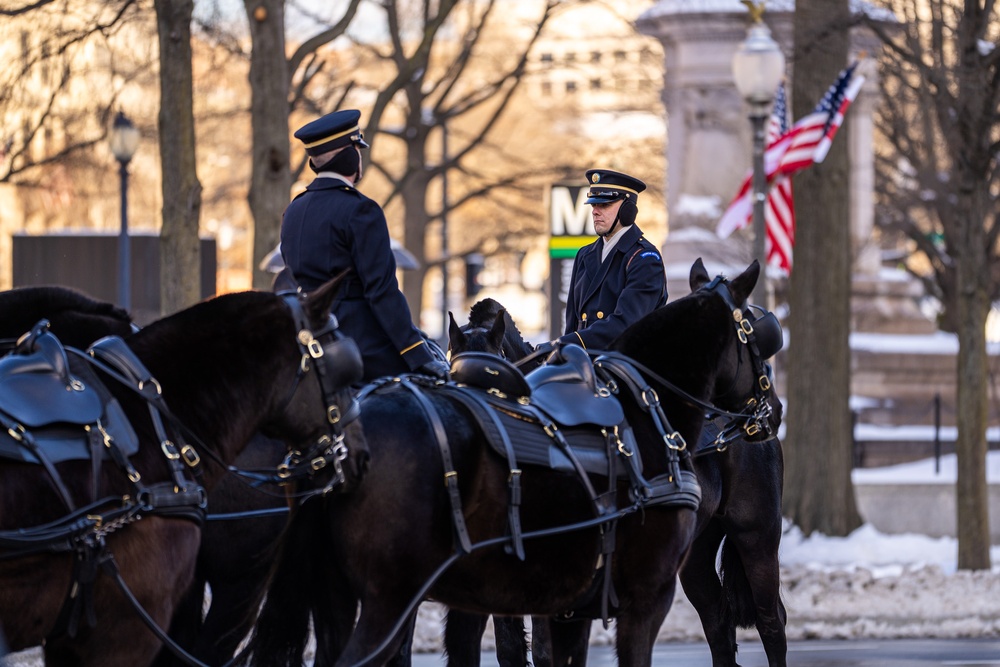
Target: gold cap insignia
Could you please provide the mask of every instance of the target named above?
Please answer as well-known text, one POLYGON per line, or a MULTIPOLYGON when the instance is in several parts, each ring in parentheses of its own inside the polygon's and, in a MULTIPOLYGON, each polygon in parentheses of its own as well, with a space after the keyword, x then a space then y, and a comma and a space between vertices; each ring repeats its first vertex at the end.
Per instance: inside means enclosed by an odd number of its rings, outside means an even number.
POLYGON ((592 176, 592 182, 597 184, 600 180, 600 174, 595 172, 592 176))

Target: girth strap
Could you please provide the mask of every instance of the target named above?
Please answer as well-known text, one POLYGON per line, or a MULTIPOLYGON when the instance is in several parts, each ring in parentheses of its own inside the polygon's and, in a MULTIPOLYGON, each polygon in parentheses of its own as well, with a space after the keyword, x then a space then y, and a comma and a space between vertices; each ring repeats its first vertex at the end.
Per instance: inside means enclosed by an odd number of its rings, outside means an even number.
POLYGON ((444 477, 445 484, 449 494, 453 523, 459 542, 459 548, 464 553, 471 553, 472 546, 463 514, 457 475, 452 459, 446 431, 439 415, 430 401, 413 381, 404 376, 398 382, 412 394, 428 418, 432 426, 441 454, 445 472, 444 477))
POLYGON ((449 396, 464 405, 471 413, 483 432, 491 439, 501 443, 509 466, 508 485, 508 518, 513 550, 518 559, 523 561, 525 557, 520 519, 521 491, 521 470, 517 463, 514 451, 507 432, 496 413, 478 393, 462 390, 454 385, 442 385, 442 388, 449 391, 449 396))

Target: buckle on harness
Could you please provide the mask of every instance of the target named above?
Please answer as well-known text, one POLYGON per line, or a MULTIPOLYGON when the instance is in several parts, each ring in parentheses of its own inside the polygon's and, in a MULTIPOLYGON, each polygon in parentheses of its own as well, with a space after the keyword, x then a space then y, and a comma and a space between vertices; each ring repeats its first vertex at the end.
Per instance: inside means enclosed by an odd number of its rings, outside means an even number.
POLYGON ((189 467, 194 468, 200 464, 201 460, 200 456, 194 448, 190 444, 185 444, 180 451, 181 457, 189 467))
POLYGON ((180 454, 172 441, 168 440, 164 440, 161 444, 161 449, 163 453, 168 460, 176 460, 180 459, 180 454))

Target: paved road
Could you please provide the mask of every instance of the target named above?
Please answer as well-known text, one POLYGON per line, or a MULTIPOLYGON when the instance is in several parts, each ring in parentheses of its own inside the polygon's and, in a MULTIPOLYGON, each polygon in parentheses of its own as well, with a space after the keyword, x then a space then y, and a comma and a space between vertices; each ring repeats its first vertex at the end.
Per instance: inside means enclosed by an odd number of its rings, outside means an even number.
MULTIPOLYGON (((861 639, 840 641, 821 640, 789 642, 788 664, 797 667, 927 667, 933 665, 956 667, 1000 667, 1000 639, 894 640, 878 640, 861 639)), ((706 667, 711 665, 710 654, 706 645, 699 643, 671 643, 657 645, 654 650, 653 667, 706 667)), ((767 667, 767 660, 759 643, 748 642, 740 649, 739 660, 742 667, 767 667)), ((615 667, 616 662, 613 650, 609 647, 593 647, 589 653, 588 662, 589 667, 615 667)), ((441 654, 420 654, 414 656, 413 667, 441 667, 444 663, 441 654)), ((482 667, 495 667, 497 663, 494 653, 483 652, 482 667)))

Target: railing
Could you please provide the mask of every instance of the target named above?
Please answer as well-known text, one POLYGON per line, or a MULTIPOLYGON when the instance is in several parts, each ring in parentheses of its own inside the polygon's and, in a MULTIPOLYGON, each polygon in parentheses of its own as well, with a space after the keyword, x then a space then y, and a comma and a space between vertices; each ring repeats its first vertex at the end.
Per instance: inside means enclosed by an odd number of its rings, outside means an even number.
MULTIPOLYGON (((908 445, 913 455, 897 456, 899 463, 925 457, 926 446, 919 449, 913 445, 920 443, 931 443, 930 455, 934 457, 936 474, 940 472, 941 457, 946 453, 951 453, 957 434, 957 427, 943 424, 943 415, 953 417, 948 421, 955 423, 956 409, 943 403, 941 393, 936 393, 926 405, 915 409, 893 410, 893 422, 918 425, 886 426, 858 423, 863 410, 852 409, 852 446, 853 464, 855 468, 867 467, 871 453, 868 448, 874 443, 895 443, 898 447, 908 445), (931 425, 923 424, 930 415, 931 425)), ((1000 449, 1000 426, 989 426, 986 434, 988 449, 1000 449)), ((988 424, 1000 424, 1000 411, 991 410, 988 416, 988 424)))

